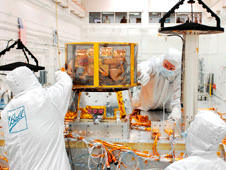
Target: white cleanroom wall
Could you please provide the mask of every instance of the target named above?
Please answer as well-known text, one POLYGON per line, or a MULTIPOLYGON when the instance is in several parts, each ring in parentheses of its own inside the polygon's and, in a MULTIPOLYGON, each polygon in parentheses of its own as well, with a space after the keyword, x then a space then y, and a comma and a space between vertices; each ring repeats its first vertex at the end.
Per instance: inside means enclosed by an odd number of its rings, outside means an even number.
MULTIPOLYGON (((7 41, 11 39, 16 40, 18 39, 18 17, 19 17, 25 20, 27 28, 27 47, 39 61, 40 66, 45 66, 48 73, 47 75, 49 84, 53 84, 55 80, 54 79, 54 72, 60 68, 58 58, 57 46, 53 42, 54 38, 53 34, 53 30, 56 29, 56 6, 53 1, 37 0, 15 0, 13 1, 9 0, 5 0, 1 2, 0 11, 0 50, 3 50, 7 46, 7 41)), ((81 32, 82 19, 71 13, 65 9, 58 5, 57 7, 58 11, 58 27, 59 43, 60 59, 61 67, 63 66, 65 59, 64 60, 65 54, 64 44, 68 42, 77 41, 81 41, 81 32)), ((0 63, 1 65, 10 63, 14 61, 21 61, 25 63, 26 59, 22 51, 13 49, 0 58, 0 63)), ((34 60, 30 58, 30 63, 34 65, 34 60)))

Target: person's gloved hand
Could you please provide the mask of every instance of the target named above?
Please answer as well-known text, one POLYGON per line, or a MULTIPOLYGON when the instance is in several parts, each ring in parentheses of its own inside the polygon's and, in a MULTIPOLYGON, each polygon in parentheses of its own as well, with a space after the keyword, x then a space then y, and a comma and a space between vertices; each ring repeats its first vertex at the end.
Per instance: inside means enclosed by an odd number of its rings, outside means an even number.
POLYGON ((150 78, 149 74, 143 70, 142 69, 138 69, 138 71, 140 74, 140 76, 138 78, 138 82, 142 85, 144 86, 149 82, 150 78))
POLYGON ((176 121, 181 118, 181 112, 180 108, 176 107, 174 107, 170 115, 169 114, 168 120, 172 120, 171 121, 173 120, 176 121))
POLYGON ((60 70, 59 70, 55 72, 55 76, 58 77, 58 76, 63 74, 63 75, 67 72, 64 72, 60 70))
POLYGON ((56 78, 59 74, 61 74, 62 71, 56 71, 55 74, 56 78))
POLYGON ((57 81, 63 77, 69 75, 65 72, 61 71, 57 71, 56 70, 55 75, 57 81))

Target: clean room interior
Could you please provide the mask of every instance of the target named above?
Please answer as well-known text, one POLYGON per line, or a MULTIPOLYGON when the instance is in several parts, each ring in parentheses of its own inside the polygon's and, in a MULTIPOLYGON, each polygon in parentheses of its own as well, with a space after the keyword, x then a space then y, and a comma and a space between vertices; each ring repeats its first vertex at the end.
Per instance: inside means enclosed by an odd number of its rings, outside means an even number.
MULTIPOLYGON (((65 160, 72 170, 95 169, 118 169, 139 170, 144 169, 161 170, 180 161, 186 161, 190 156, 187 150, 186 138, 190 125, 195 125, 195 121, 198 117, 200 110, 210 111, 225 124, 226 118, 226 53, 225 42, 226 34, 224 30, 226 23, 226 0, 220 0, 156 0, 55 0, 3 0, 0 6, 0 93, 1 97, 0 112, 5 114, 6 120, 10 121, 10 112, 18 107, 14 106, 18 98, 8 84, 8 75, 16 68, 20 66, 26 66, 31 69, 41 85, 42 89, 48 89, 58 83, 55 72, 60 70, 72 80, 72 86, 70 95, 66 96, 64 105, 67 109, 62 112, 64 119, 61 131, 54 130, 65 140, 57 150, 62 153, 66 151, 66 157, 62 158, 59 153, 57 159, 65 160), (178 75, 173 79, 167 78, 168 86, 163 81, 161 71, 155 71, 164 64, 157 63, 165 61, 164 59, 172 48, 181 56, 175 65, 176 59, 166 59, 175 68, 174 73, 178 75), (178 116, 170 118, 174 110, 176 94, 179 107, 178 116), (168 98, 173 98, 173 103, 169 106, 171 110, 167 111, 168 98), (177 80, 179 91, 173 87, 173 93, 171 86, 177 80), (144 109, 142 102, 148 105, 152 102, 156 104, 144 109), (160 75, 157 85, 153 84, 157 74, 160 75), (179 2, 184 2, 177 9, 171 10, 179 2), (165 31, 161 24, 167 28, 173 28, 165 31), (152 99, 147 95, 157 95, 152 99), (203 29, 202 25, 210 26, 203 29), (134 104, 135 98, 139 105, 134 104), (18 46, 22 43, 24 48, 18 46), (158 97, 160 93, 165 96, 158 97), (147 82, 143 84, 145 77, 147 82), (202 2, 206 5, 198 4, 202 2), (171 15, 164 18, 167 14, 171 15)), ((13 146, 17 145, 15 138, 11 138, 4 126, 3 120, 1 120, 0 131, 0 169, 16 169, 17 157, 30 156, 28 149, 23 153, 13 155, 13 146)), ((221 131, 225 138, 217 143, 217 151, 213 153, 222 161, 221 166, 226 168, 226 138, 225 127, 221 131)), ((17 169, 50 169, 40 165, 39 160, 49 160, 48 155, 52 148, 44 153, 40 150, 42 157, 34 160, 30 159, 32 167, 19 165, 17 169)), ((27 135, 32 140, 41 139, 41 136, 33 136, 31 132, 24 129, 12 135, 27 135)), ((26 118, 29 130, 29 116, 21 117, 15 111, 14 125, 26 118)), ((55 163, 55 169, 62 169, 55 163)), ((186 166, 178 163, 181 169, 186 166)), ((48 129, 45 125, 39 129, 48 129)), ((37 115, 34 119, 42 119, 37 115)), ((44 142, 52 142, 51 138, 44 142)), ((38 142, 35 147, 40 148, 38 142)), ((62 96, 58 99, 64 101, 62 96)), ((29 106, 25 111, 33 107, 29 106)), ((58 89, 54 93, 58 94, 58 89)), ((44 100, 41 96, 40 100, 44 100)), ((23 102, 22 98, 19 102, 23 102)))

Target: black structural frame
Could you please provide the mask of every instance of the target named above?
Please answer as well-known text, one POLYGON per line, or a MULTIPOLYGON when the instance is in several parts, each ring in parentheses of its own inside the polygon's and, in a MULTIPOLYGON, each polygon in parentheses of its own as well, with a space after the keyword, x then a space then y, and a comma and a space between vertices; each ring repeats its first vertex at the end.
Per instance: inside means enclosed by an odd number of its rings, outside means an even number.
POLYGON ((185 0, 180 0, 174 7, 163 16, 160 20, 161 25, 160 32, 162 31, 173 30, 207 30, 220 31, 224 31, 224 28, 220 27, 220 18, 201 0, 197 0, 199 4, 201 4, 203 8, 207 10, 208 13, 211 13, 211 16, 214 17, 217 23, 216 22, 216 27, 212 27, 196 23, 192 23, 192 22, 179 25, 180 26, 168 27, 165 28, 164 25, 166 18, 170 17, 170 15, 174 13, 176 9, 178 9, 181 4, 182 6, 185 0))
POLYGON ((0 70, 7 71, 11 71, 16 68, 20 66, 25 66, 36 72, 39 70, 45 70, 45 67, 40 66, 38 65, 38 61, 37 59, 27 48, 21 41, 19 38, 18 40, 13 43, 13 44, 8 47, 8 46, 3 50, 0 52, 0 58, 2 55, 6 55, 4 54, 9 51, 17 45, 17 49, 22 49, 23 52, 26 58, 28 63, 18 62, 13 63, 1 66, 0 65, 0 70), (36 65, 29 64, 29 60, 27 55, 26 52, 27 51, 29 55, 30 55, 32 59, 33 58, 36 64, 36 65))

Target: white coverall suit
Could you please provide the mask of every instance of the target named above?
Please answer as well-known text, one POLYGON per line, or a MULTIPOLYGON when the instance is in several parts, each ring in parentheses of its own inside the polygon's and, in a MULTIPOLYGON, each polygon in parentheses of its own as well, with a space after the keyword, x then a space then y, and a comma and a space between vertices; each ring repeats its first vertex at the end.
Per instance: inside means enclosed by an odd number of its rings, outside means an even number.
POLYGON ((226 134, 226 125, 224 121, 217 115, 213 111, 209 111, 203 110, 198 113, 195 117, 194 121, 190 125, 186 140, 186 150, 188 157, 182 160, 174 162, 164 170, 226 170, 226 162, 217 156, 217 152, 219 145, 222 141, 226 134))
POLYGON ((8 155, 10 170, 69 170, 71 169, 66 151, 63 133, 64 129, 64 117, 67 111, 72 87, 72 79, 65 73, 60 71, 56 72, 56 78, 57 82, 52 86, 46 89, 42 87, 38 80, 32 72, 31 70, 26 67, 20 67, 15 69, 6 76, 7 83, 14 95, 14 97, 9 103, 2 113, 2 120, 6 146, 6 150, 8 155))
POLYGON ((138 70, 141 74, 142 80, 141 81, 142 87, 141 85, 141 90, 135 89, 138 87, 135 87, 134 94, 132 100, 134 108, 139 108, 146 111, 150 110, 161 109, 165 108, 168 113, 172 111, 171 115, 173 119, 178 119, 181 117, 181 113, 180 109, 181 109, 180 103, 181 89, 181 53, 174 48, 170 48, 165 55, 158 57, 153 57, 148 60, 143 62, 138 65, 138 70), (173 64, 175 67, 174 75, 166 77, 161 73, 161 69, 163 66, 163 61, 166 60, 173 64))

